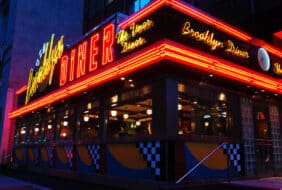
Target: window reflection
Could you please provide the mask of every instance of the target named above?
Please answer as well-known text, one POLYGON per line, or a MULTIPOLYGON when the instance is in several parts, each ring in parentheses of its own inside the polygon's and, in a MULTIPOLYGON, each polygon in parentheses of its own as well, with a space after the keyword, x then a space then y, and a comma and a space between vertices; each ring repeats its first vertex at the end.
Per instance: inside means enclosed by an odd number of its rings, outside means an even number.
POLYGON ((152 115, 153 114, 152 107, 152 100, 150 97, 151 87, 147 86, 141 88, 132 90, 118 94, 116 94, 110 97, 108 103, 109 105, 107 110, 108 116, 108 137, 134 136, 146 136, 151 135, 151 131, 152 115))
POLYGON ((228 136, 231 124, 231 117, 230 109, 228 103, 227 94, 223 92, 218 90, 214 90, 211 86, 204 86, 206 87, 199 86, 194 88, 187 85, 179 84, 178 110, 178 117, 179 127, 178 134, 181 135, 195 134, 198 135, 221 136, 228 136), (210 94, 208 97, 206 93, 210 94))

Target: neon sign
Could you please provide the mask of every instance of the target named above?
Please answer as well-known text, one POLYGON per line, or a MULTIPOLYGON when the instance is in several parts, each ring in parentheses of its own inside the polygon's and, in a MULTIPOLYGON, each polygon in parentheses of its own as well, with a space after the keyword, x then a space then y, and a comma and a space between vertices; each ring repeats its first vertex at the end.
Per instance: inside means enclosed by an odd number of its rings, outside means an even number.
POLYGON ((80 43, 62 56, 60 64, 60 76, 59 85, 62 86, 69 82, 80 78, 88 73, 92 72, 96 70, 101 66, 105 66, 109 63, 113 62, 114 58, 113 52, 113 48, 115 33, 115 26, 111 23, 104 27, 102 32, 96 32, 91 35, 89 39, 86 39, 80 43), (102 50, 101 52, 100 46, 102 46, 102 50))
POLYGON ((37 92, 39 91, 43 91, 46 87, 47 85, 51 85, 53 77, 54 71, 55 66, 62 55, 64 50, 64 38, 65 37, 61 36, 57 43, 55 47, 53 47, 54 39, 54 33, 53 35, 52 33, 50 42, 46 42, 43 46, 42 50, 40 50, 39 55, 39 59, 37 59, 36 64, 37 68, 36 69, 32 68, 30 70, 27 88, 25 103, 29 102, 31 97, 37 92), (43 59, 42 60, 43 53, 44 55, 43 59))
POLYGON ((277 62, 273 64, 273 72, 278 75, 282 75, 282 71, 281 64, 277 62))
POLYGON ((191 23, 188 21, 186 21, 183 26, 182 29, 181 34, 185 36, 187 35, 188 36, 209 46, 211 51, 213 51, 220 48, 223 49, 224 49, 225 52, 245 59, 249 58, 249 53, 246 51, 242 50, 238 47, 236 47, 233 41, 229 40, 228 40, 225 42, 218 40, 215 38, 215 34, 214 33, 207 30, 203 32, 198 31, 191 27, 191 23))
POLYGON ((143 37, 139 37, 136 39, 134 39, 137 36, 148 30, 154 26, 154 22, 152 20, 148 19, 141 24, 137 24, 133 23, 129 28, 130 32, 123 30, 119 31, 116 36, 117 40, 117 44, 121 45, 122 46, 122 50, 121 53, 124 53, 129 52, 143 45, 147 42, 145 38, 143 37), (132 39, 134 40, 132 41, 131 41, 132 39))

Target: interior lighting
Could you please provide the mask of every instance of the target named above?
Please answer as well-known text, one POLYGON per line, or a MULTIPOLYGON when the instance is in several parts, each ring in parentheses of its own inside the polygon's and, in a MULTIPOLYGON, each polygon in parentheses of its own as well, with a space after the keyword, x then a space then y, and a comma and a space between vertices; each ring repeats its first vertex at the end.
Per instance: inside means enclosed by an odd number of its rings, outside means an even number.
POLYGON ((89 117, 88 115, 84 115, 83 120, 86 122, 88 122, 90 118, 89 117))
POLYGON ((226 95, 224 93, 220 93, 218 97, 218 100, 221 101, 226 101, 226 95))
POLYGON ((111 110, 110 114, 111 114, 112 117, 116 117, 117 115, 117 111, 115 110, 111 110))
POLYGON ((127 114, 123 114, 123 118, 126 119, 130 118, 129 117, 129 115, 127 114))
POLYGON ((20 134, 24 135, 25 133, 26 135, 26 131, 23 127, 23 129, 21 129, 20 134))
POLYGON ((68 126, 68 121, 63 121, 63 126, 68 126))
POLYGON ((152 115, 152 109, 147 109, 146 112, 147 115, 152 115))
POLYGON ((141 122, 140 121, 136 121, 136 126, 140 126, 141 124, 141 122))
POLYGON ((52 124, 48 124, 47 127, 48 129, 52 129, 52 124))
POLYGON ((178 104, 178 110, 182 110, 183 106, 180 104, 178 104))

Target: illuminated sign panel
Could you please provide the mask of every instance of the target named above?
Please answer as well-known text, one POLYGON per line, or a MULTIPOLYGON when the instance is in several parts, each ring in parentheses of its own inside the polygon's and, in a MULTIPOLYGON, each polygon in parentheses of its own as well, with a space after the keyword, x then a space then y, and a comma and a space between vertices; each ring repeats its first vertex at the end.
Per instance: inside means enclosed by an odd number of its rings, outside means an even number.
POLYGON ((113 62, 114 60, 114 53, 113 48, 115 36, 115 26, 112 24, 108 24, 101 29, 91 34, 91 35, 69 50, 65 52, 61 59, 60 66, 59 86, 63 86, 69 82, 81 78, 81 77, 94 71, 101 67, 113 62))
POLYGON ((57 43, 55 47, 53 47, 54 39, 54 34, 52 34, 50 42, 46 42, 43 46, 42 50, 40 50, 39 55, 39 59, 37 59, 36 63, 36 67, 31 69, 29 75, 28 83, 27 88, 25 103, 28 103, 33 95, 37 92, 39 91, 40 92, 44 91, 47 86, 52 84, 54 71, 56 65, 58 61, 61 57, 63 53, 64 49, 64 44, 63 40, 64 38, 62 35, 61 37, 57 43))
POLYGON ((258 56, 261 47, 250 44, 220 30, 219 29, 188 16, 170 7, 162 7, 157 11, 152 13, 138 22, 127 26, 127 27, 117 33, 117 53, 118 57, 122 57, 122 55, 127 55, 164 38, 169 39, 182 44, 202 51, 233 62, 240 65, 276 78, 281 78, 282 76, 279 72, 278 64, 282 63, 281 59, 273 55, 269 54, 269 62, 261 62, 266 56, 258 56), (139 32, 134 33, 134 26, 137 26, 139 32))
POLYGON ((154 26, 154 22, 152 20, 148 19, 147 20, 140 24, 136 24, 134 23, 130 26, 129 31, 125 30, 122 30, 118 32, 116 36, 117 40, 117 44, 121 45, 122 48, 121 53, 124 53, 129 52, 143 45, 147 42, 145 38, 141 34, 148 30, 154 26))
MULTIPOLYGON (((199 19, 197 16, 189 15, 187 9, 174 9, 179 5, 175 2, 175 7, 163 6, 143 17, 136 22, 130 22, 115 33, 115 26, 111 23, 98 28, 85 37, 78 43, 63 52, 58 63, 50 73, 54 73, 54 81, 49 89, 44 90, 44 94, 39 95, 49 94, 40 99, 40 105, 30 104, 29 111, 43 106, 75 94, 99 84, 150 65, 156 62, 164 59, 198 68, 204 72, 210 71, 235 80, 259 87, 265 88, 280 93, 280 84, 279 80, 282 76, 282 61, 279 54, 275 48, 272 52, 270 45, 269 47, 262 43, 256 43, 250 42, 251 38, 245 35, 239 36, 244 33, 237 32, 234 29, 228 32, 226 28, 232 29, 219 22, 214 25, 199 19), (184 56, 191 51, 198 61, 184 56), (258 53, 260 48, 259 44, 263 44, 267 53, 258 53), (170 45, 161 45, 158 43, 168 40, 170 45), (83 77, 83 80, 74 81, 83 77), (190 50, 183 51, 186 47, 190 50), (257 77, 256 73, 261 73, 257 77), (52 93, 48 93, 54 90, 56 90, 52 93), (236 36, 232 34, 236 32, 236 36), (158 48, 155 44, 159 44, 158 48), (56 98, 52 97, 56 94, 56 98)), ((29 88, 26 93, 31 95, 33 88, 29 88)), ((41 56, 46 52, 41 51, 41 56)), ((40 96, 33 96, 34 99, 40 96)), ((209 19, 206 15, 205 19, 209 19)))

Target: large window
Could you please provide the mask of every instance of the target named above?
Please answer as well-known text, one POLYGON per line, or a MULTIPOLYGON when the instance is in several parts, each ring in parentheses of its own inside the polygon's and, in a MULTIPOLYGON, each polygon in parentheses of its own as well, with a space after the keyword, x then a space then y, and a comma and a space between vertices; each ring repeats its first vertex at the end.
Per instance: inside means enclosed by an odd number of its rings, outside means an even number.
POLYGON ((115 94, 110 97, 107 102, 108 124, 107 132, 109 137, 134 136, 147 136, 151 134, 152 112, 151 86, 145 86, 141 88, 138 88, 115 94))
POLYGON ((178 85, 179 94, 178 101, 178 118, 179 126, 178 135, 185 135, 194 134, 198 135, 221 136, 229 136, 231 125, 232 127, 232 115, 228 98, 228 93, 222 89, 218 89, 213 86, 207 84, 201 83, 188 82, 186 83, 182 83, 178 85))
POLYGON ((96 101, 88 102, 86 104, 79 114, 79 139, 82 140, 90 140, 98 137, 99 135, 100 124, 99 120, 100 116, 99 109, 99 102, 98 100, 94 100, 96 101))

